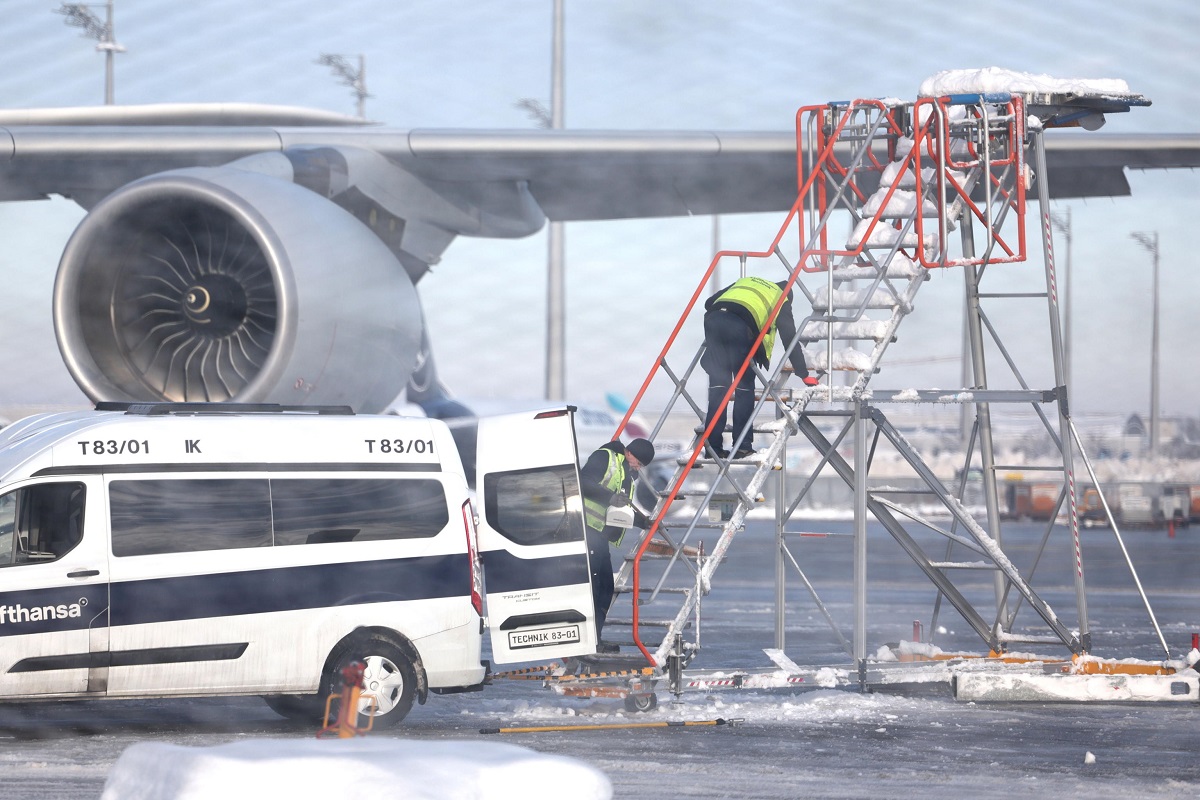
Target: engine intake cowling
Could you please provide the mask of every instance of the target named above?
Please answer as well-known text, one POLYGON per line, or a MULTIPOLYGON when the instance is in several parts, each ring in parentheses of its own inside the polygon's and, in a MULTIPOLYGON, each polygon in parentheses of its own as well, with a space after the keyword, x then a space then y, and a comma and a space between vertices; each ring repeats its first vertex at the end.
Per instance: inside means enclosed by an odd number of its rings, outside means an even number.
POLYGON ((421 342, 422 316, 415 288, 395 256, 369 228, 340 207, 306 189, 276 177, 229 167, 176 170, 151 176, 121 188, 96 205, 71 236, 61 260, 54 288, 54 324, 60 351, 73 378, 92 401, 267 402, 290 404, 346 404, 361 412, 380 412, 400 393, 416 365, 421 342))

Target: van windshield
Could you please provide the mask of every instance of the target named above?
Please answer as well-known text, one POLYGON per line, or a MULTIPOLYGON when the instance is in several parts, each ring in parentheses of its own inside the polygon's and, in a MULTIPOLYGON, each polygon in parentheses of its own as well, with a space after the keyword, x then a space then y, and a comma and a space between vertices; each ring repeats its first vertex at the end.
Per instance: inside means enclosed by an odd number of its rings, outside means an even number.
POLYGON ((77 546, 82 538, 85 489, 83 484, 75 482, 55 482, 31 485, 0 495, 0 566, 34 562, 47 562, 57 560, 77 546))

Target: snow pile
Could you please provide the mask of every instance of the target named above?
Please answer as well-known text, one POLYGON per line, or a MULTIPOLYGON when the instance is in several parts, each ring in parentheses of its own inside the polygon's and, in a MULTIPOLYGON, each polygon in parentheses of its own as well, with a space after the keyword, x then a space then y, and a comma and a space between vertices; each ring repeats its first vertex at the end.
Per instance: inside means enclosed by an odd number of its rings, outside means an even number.
POLYGON ((1025 73, 994 67, 987 68, 944 71, 925 79, 920 85, 919 97, 937 97, 952 94, 1007 92, 1020 92, 1115 96, 1132 96, 1127 83, 1119 79, 1059 79, 1048 75, 1025 73))
POLYGON ((213 747, 188 747, 148 742, 133 745, 124 751, 109 774, 101 800, 192 800, 235 797, 401 797, 411 800, 529 800, 561 797, 567 786, 572 800, 608 800, 612 795, 611 783, 603 773, 576 759, 539 753, 516 745, 478 742, 432 742, 388 739, 308 740, 263 739, 237 742, 213 747))

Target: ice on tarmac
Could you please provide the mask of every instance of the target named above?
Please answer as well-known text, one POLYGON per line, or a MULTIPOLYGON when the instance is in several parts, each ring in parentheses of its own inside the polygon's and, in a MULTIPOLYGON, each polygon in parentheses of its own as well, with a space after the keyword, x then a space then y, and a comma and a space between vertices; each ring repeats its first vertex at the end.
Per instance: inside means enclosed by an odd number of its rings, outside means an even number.
POLYGON ((562 797, 566 786, 573 800, 607 800, 612 797, 612 785, 603 772, 573 757, 542 754, 521 746, 488 742, 439 742, 363 738, 319 740, 258 739, 208 747, 192 747, 150 742, 134 744, 124 751, 111 771, 100 800, 194 800, 251 796, 296 797, 401 797, 411 800, 533 800, 562 797))

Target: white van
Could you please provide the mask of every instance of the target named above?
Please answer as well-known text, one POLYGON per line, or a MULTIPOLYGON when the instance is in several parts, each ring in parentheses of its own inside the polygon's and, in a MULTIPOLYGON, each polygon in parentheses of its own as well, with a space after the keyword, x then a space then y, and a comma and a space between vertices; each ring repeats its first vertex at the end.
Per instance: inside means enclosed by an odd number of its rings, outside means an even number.
POLYGON ((480 689, 488 671, 481 659, 485 592, 494 660, 503 663, 565 657, 595 652, 594 621, 571 408, 480 420, 476 513, 457 449, 444 422, 429 419, 354 415, 349 409, 211 404, 102 404, 97 410, 34 416, 0 430, 0 700, 260 694, 284 716, 319 718, 325 697, 341 690, 340 669, 355 659, 368 664, 364 705, 375 703, 376 726, 397 722, 429 694, 480 689))

